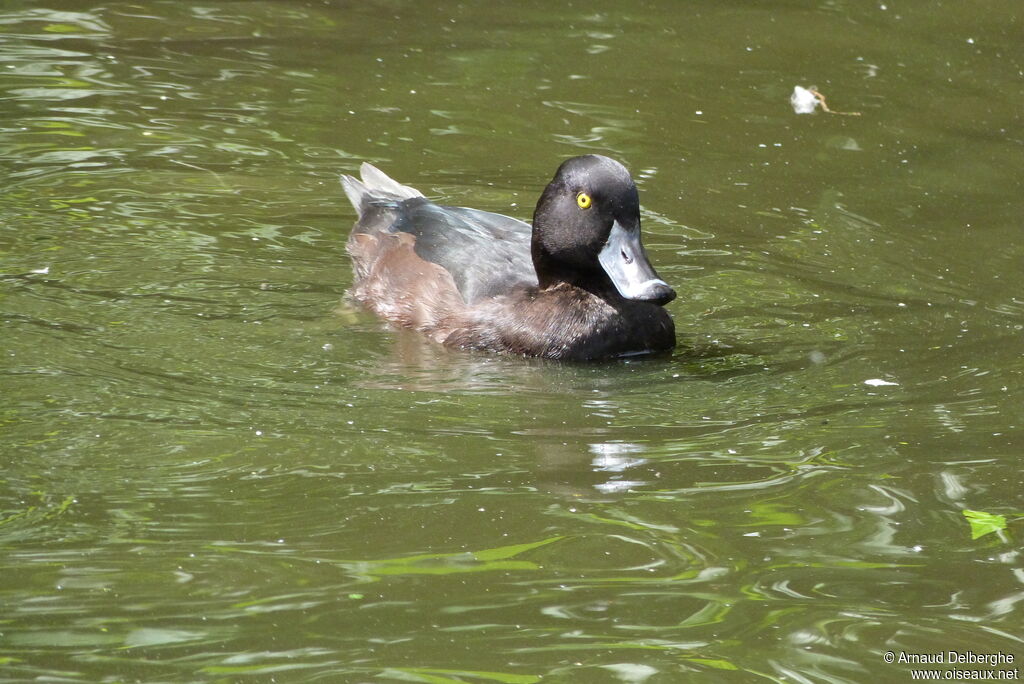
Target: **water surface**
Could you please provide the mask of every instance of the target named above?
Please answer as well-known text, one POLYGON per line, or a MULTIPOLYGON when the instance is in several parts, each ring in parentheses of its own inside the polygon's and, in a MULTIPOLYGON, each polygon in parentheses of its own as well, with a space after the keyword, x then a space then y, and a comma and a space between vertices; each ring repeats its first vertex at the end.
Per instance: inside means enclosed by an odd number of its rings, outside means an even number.
POLYGON ((953 3, 478 3, 226 1, 195 3, 10 2, 0 12, 0 396, 0 678, 13 681, 845 682, 910 680, 910 665, 885 663, 884 653, 1024 653, 1024 569, 1020 553, 1024 286, 1021 228, 1023 62, 1019 5, 1003 0, 978 7, 953 3), (336 180, 366 159, 435 198, 525 218, 562 159, 592 151, 627 163, 640 186, 646 244, 659 273, 675 286, 679 347, 670 357, 574 365, 447 351, 353 309, 343 296, 352 279, 343 244, 354 216, 336 180), (787 102, 794 85, 816 86, 840 114, 796 115, 787 102), (972 540, 964 508, 1007 515, 1009 530, 972 540))

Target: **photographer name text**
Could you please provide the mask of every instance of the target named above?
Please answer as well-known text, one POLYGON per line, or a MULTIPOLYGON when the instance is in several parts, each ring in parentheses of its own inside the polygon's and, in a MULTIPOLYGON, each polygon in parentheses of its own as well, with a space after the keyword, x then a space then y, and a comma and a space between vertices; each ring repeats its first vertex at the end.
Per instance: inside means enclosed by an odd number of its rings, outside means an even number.
POLYGON ((887 663, 902 664, 983 664, 995 667, 1014 663, 1015 659, 1013 654, 999 651, 992 653, 976 653, 969 651, 946 650, 933 652, 919 653, 914 653, 902 651, 898 652, 888 651, 884 654, 884 658, 887 663))

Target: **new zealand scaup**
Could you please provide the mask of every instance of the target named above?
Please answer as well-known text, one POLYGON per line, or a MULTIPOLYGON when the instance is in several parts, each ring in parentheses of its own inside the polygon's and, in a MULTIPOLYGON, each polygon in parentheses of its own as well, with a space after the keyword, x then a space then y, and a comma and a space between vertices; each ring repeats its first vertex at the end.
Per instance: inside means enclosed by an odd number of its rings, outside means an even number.
POLYGON ((473 209, 437 205, 365 162, 360 169, 362 180, 343 175, 343 187, 359 216, 347 243, 356 274, 351 296, 372 311, 395 324, 419 330, 446 346, 570 360, 602 359, 668 350, 675 345, 674 324, 663 305, 675 298, 675 292, 652 268, 641 242, 638 191, 627 170, 618 162, 600 155, 585 155, 565 160, 539 199, 531 226, 517 219, 473 209))

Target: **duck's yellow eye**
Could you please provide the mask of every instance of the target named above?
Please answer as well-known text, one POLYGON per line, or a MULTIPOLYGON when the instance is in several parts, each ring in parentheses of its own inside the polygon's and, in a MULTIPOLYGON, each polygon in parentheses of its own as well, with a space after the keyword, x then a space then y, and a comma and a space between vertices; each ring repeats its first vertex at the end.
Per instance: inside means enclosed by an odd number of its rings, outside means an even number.
POLYGON ((592 199, 590 195, 584 192, 580 192, 577 196, 577 203, 580 208, 584 209, 588 209, 592 204, 592 199))

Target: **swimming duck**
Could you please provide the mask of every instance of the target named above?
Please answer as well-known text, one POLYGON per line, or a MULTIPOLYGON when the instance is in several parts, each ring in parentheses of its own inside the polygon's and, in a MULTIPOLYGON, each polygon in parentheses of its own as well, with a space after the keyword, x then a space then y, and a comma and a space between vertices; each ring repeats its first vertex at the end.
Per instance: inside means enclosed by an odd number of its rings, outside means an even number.
POLYGON ((538 201, 531 225, 510 217, 474 209, 438 205, 425 198, 418 190, 398 183, 367 162, 360 167, 361 180, 342 175, 343 188, 359 216, 346 245, 354 264, 355 280, 350 293, 363 306, 397 325, 415 329, 446 346, 566 360, 595 360, 663 351, 675 346, 674 323, 663 306, 675 298, 675 291, 656 274, 641 243, 638 189, 624 165, 601 155, 583 155, 563 161, 538 201))

